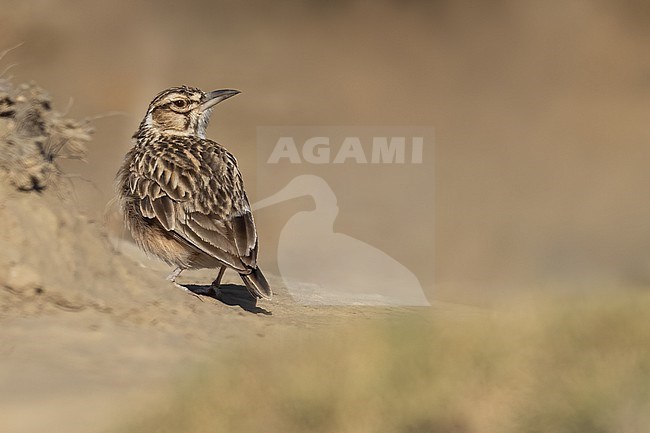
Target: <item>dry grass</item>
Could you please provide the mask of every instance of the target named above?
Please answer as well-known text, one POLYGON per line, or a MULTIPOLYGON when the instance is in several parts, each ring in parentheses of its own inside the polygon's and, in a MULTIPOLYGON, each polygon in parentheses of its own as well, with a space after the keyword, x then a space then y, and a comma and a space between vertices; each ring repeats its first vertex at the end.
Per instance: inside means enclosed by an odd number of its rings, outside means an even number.
POLYGON ((322 331, 302 332, 284 339, 268 338, 261 343, 240 343, 235 350, 218 349, 213 363, 201 366, 179 384, 161 405, 155 405, 116 431, 127 432, 403 432, 407 433, 426 432, 597 432, 638 433, 650 431, 650 328, 648 324, 649 294, 602 295, 596 300, 577 299, 531 304, 504 312, 459 318, 432 315, 366 323, 322 331))

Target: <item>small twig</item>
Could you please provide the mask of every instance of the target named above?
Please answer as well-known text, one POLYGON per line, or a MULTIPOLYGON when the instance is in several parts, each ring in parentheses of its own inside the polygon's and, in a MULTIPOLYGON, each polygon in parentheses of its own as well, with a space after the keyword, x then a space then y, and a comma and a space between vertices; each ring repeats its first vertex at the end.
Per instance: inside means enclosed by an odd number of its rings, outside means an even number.
POLYGON ((16 45, 7 49, 3 50, 5 51, 0 52, 0 61, 7 54, 17 48, 18 48, 24 44, 24 42, 21 42, 16 45))
POLYGON ((63 172, 62 177, 69 179, 78 179, 83 181, 91 185, 100 195, 104 195, 104 193, 100 187, 92 180, 86 178, 79 174, 68 174, 64 173, 63 172))
POLYGON ((60 115, 63 117, 66 117, 69 113, 72 107, 74 102, 74 98, 72 97, 70 97, 68 103, 68 104, 65 109, 60 115))
POLYGON ((14 63, 9 65, 0 73, 0 77, 4 76, 4 74, 10 70, 12 68, 18 65, 18 63, 14 63))
POLYGON ((89 122, 115 116, 127 116, 130 114, 129 113, 121 111, 110 111, 108 112, 103 114, 99 114, 94 116, 87 117, 84 119, 88 122, 89 122))

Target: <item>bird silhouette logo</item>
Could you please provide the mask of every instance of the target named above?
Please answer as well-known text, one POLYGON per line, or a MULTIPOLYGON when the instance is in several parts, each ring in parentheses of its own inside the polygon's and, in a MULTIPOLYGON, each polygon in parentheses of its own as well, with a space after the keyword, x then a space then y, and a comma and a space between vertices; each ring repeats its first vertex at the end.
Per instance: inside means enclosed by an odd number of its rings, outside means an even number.
POLYGON ((291 295, 296 301, 306 304, 343 305, 359 304, 364 305, 425 306, 430 305, 416 276, 405 266, 383 251, 354 237, 334 231, 334 224, 339 211, 335 193, 324 179, 315 175, 300 175, 292 179, 284 188, 272 195, 253 204, 252 209, 256 211, 303 196, 311 196, 315 204, 315 209, 297 212, 286 223, 280 233, 277 256, 278 269, 291 295))

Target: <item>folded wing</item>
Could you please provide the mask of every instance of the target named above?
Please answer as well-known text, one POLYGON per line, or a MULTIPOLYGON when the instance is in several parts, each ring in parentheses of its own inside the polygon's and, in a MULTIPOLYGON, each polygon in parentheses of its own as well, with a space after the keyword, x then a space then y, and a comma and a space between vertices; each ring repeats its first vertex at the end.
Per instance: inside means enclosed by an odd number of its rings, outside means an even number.
POLYGON ((139 199, 139 206, 143 216, 157 220, 165 230, 176 234, 183 241, 239 271, 245 273, 256 267, 258 241, 254 221, 235 158, 217 143, 199 138, 189 141, 186 136, 182 140, 159 143, 135 163, 138 176, 130 188, 139 199))

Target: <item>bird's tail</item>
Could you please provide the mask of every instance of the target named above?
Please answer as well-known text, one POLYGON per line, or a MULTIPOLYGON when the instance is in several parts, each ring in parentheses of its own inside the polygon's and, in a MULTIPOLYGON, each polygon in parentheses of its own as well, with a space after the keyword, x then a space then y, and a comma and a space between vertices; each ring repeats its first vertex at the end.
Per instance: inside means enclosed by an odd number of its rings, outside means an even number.
POLYGON ((240 274, 241 277, 247 288, 252 295, 259 298, 270 299, 272 298, 272 292, 268 282, 259 268, 254 268, 251 273, 247 274, 240 274))

